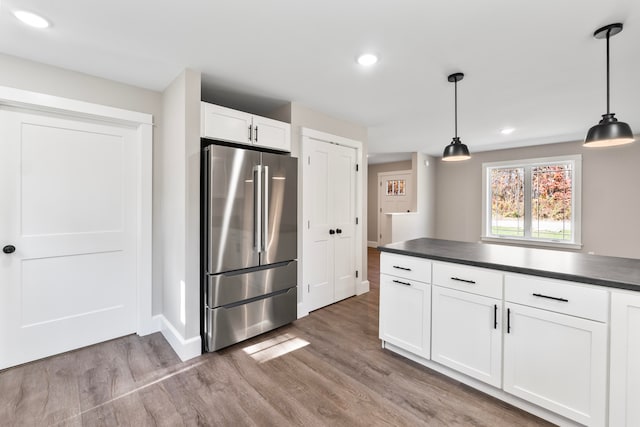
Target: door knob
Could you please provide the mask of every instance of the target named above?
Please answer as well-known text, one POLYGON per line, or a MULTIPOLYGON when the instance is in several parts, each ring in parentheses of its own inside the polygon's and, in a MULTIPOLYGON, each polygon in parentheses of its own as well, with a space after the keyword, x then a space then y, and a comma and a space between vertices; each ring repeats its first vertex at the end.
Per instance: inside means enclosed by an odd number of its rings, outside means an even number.
POLYGON ((335 230, 331 229, 330 228, 329 233, 330 235, 334 235, 335 234, 335 230))
POLYGON ((343 233, 342 232, 342 230, 338 228, 337 230, 336 228, 336 233, 339 234, 343 233))
POLYGON ((10 254, 14 252, 15 252, 16 249, 15 246, 11 245, 7 245, 3 247, 3 252, 6 254, 10 254))

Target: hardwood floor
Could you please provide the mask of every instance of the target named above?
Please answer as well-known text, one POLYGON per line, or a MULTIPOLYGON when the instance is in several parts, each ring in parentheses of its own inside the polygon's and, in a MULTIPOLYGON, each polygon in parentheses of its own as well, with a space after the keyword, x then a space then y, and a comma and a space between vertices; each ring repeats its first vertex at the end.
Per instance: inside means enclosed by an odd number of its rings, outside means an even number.
POLYGON ((186 362, 180 361, 159 333, 145 337, 129 336, 10 369, 0 372, 0 424, 14 426, 61 425, 65 426, 126 425, 136 426, 159 425, 283 426, 290 425, 319 426, 421 426, 536 426, 548 423, 383 349, 378 338, 378 251, 369 248, 369 272, 371 292, 318 310, 288 326, 213 354, 207 354, 186 362))

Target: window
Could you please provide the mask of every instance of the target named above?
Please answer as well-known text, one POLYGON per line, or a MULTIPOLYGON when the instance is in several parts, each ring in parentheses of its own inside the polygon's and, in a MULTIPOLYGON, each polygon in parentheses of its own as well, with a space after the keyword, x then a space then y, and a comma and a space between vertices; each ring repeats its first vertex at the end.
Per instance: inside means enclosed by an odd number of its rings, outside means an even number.
POLYGON ((491 163, 483 163, 483 240, 506 240, 525 241, 529 244, 578 248, 581 246, 580 219, 581 155, 491 163))

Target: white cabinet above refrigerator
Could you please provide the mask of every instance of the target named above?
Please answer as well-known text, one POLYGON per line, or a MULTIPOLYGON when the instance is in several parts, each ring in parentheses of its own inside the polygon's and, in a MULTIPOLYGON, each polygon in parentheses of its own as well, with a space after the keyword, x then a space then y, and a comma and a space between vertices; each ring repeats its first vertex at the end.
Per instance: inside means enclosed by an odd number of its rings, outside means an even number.
POLYGON ((201 137, 221 141, 232 142, 286 152, 291 152, 291 129, 288 123, 275 120, 224 107, 208 103, 202 101, 201 108, 201 137))

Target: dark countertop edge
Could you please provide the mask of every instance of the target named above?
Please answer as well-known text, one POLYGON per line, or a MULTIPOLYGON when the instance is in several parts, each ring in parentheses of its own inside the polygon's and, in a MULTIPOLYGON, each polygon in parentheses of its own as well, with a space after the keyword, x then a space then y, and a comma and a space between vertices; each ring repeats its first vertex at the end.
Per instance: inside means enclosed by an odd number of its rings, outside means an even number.
POLYGON ((636 284, 606 280, 597 278, 574 275, 544 270, 539 270, 520 267, 516 267, 503 264, 497 264, 447 257, 402 250, 382 246, 378 246, 377 249, 382 252, 386 252, 434 260, 485 268, 510 272, 514 273, 525 274, 541 277, 568 281, 601 286, 640 292, 640 287, 636 284))

